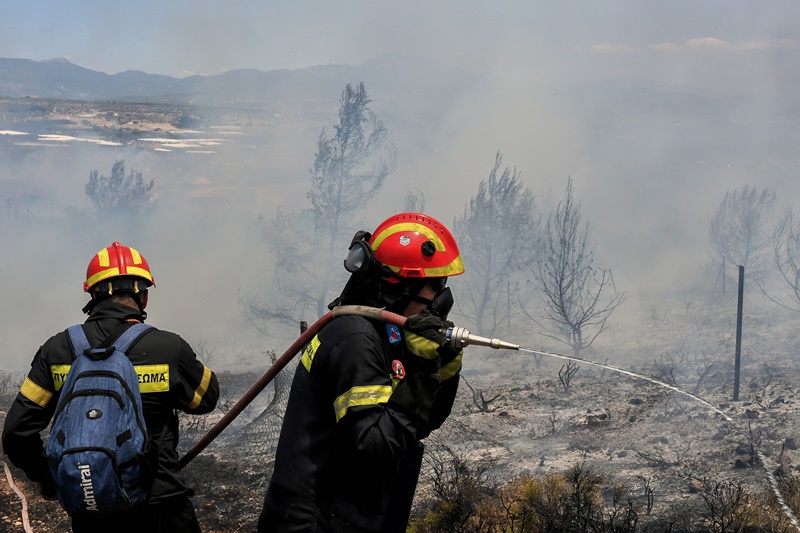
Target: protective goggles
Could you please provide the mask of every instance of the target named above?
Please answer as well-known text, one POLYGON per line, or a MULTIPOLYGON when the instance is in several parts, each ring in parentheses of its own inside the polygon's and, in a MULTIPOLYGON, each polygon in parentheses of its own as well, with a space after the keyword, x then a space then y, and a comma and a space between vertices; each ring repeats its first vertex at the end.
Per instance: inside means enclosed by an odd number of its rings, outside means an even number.
POLYGON ((374 256, 372 249, 368 242, 371 237, 370 232, 358 231, 354 236, 350 245, 348 254, 344 261, 344 266, 347 271, 351 273, 375 274, 380 276, 397 280, 403 280, 400 276, 388 267, 379 262, 374 256))

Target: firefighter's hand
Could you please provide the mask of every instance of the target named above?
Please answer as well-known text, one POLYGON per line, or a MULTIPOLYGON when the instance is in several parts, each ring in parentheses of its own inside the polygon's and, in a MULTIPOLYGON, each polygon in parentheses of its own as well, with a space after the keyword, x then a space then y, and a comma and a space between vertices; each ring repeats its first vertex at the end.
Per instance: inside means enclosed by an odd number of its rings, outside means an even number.
POLYGON ((435 361, 440 364, 439 360, 440 356, 439 349, 447 343, 446 336, 442 330, 443 326, 442 320, 426 310, 420 313, 408 317, 404 326, 406 347, 414 354, 421 358, 431 361, 435 361))
POLYGON ((39 494, 43 499, 48 501, 52 501, 57 499, 56 487, 52 479, 48 477, 44 480, 35 482, 39 494))
POLYGON ((436 368, 443 381, 451 378, 457 375, 461 368, 463 349, 455 348, 448 342, 444 331, 448 328, 453 327, 453 322, 444 321, 427 311, 422 312, 407 318, 404 328, 406 332, 405 338, 408 349, 419 357, 437 364, 436 368))
MULTIPOLYGON (((441 363, 441 367, 438 372, 443 381, 450 379, 457 375, 461 368, 462 362, 463 348, 457 349, 448 344, 439 348, 441 363)), ((452 323, 445 323, 445 327, 452 327, 452 323)))

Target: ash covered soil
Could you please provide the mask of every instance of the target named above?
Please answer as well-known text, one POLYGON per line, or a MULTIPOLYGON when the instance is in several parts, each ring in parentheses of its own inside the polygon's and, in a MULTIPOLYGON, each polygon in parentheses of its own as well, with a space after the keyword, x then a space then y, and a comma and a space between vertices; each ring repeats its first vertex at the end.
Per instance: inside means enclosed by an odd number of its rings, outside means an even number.
MULTIPOLYGON (((800 315, 775 306, 759 295, 747 296, 743 321, 739 401, 733 401, 736 328, 736 295, 700 297, 687 295, 636 308, 626 303, 612 318, 608 328, 580 358, 628 370, 676 387, 681 391, 604 368, 526 352, 503 352, 473 347, 466 348, 462 384, 449 422, 425 442, 428 454, 415 501, 415 512, 420 512, 431 499, 434 462, 443 449, 484 471, 499 486, 525 473, 537 477, 566 471, 578 463, 603 476, 609 489, 622 484, 645 524, 648 519, 697 525, 694 530, 703 531, 702 486, 725 481, 740 483, 752 495, 768 498, 775 494, 769 479, 784 481, 800 477, 800 371, 796 360, 800 338, 800 315)), ((279 418, 264 413, 275 392, 269 388, 204 452, 184 469, 196 490, 195 505, 205 532, 253 531, 269 476, 279 418)), ((32 531, 68 531, 67 520, 56 504, 39 500, 21 472, 10 466, 15 484, 26 496, 32 531)), ((0 483, 0 531, 22 531, 21 501, 4 478, 0 483)), ((537 333, 533 324, 528 332, 506 335, 504 339, 536 350, 571 355, 570 350, 537 333)), ((235 400, 256 381, 259 373, 221 375, 223 393, 235 400)), ((198 425, 187 427, 183 445, 188 449, 222 414, 217 412, 198 425)))

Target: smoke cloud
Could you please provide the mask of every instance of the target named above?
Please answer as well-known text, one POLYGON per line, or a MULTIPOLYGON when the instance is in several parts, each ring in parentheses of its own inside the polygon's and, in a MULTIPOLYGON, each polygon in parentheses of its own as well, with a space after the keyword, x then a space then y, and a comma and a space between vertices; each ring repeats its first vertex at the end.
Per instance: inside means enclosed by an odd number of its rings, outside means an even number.
MULTIPOLYGON (((153 4, 126 13, 100 8, 94 3, 53 4, 51 16, 75 19, 68 36, 22 5, 0 6, 0 56, 38 59, 65 57, 82 66, 113 73, 131 69, 175 76, 218 73, 239 68, 296 69, 332 63, 358 65, 374 59, 391 57, 422 62, 440 76, 403 81, 415 91, 392 92, 393 80, 372 80, 366 87, 399 152, 399 166, 377 199, 364 206, 361 221, 369 231, 388 214, 402 210, 401 198, 411 189, 423 192, 429 214, 450 223, 488 175, 498 149, 547 210, 557 203, 570 176, 597 245, 598 266, 612 269, 617 288, 627 292, 633 309, 640 291, 683 290, 704 280, 709 221, 725 192, 749 184, 777 191, 780 203, 792 204, 800 191, 794 172, 797 166, 800 64, 797 3, 783 2, 771 12, 748 2, 594 3, 405 3, 387 6, 351 0, 344 3, 293 2, 291 6, 239 1, 233 9, 208 2, 153 4), (127 27, 140 29, 135 48, 105 46, 124 15, 127 27), (456 87, 440 91, 447 79, 456 87), (461 75, 474 81, 458 86, 461 75), (52 35, 46 42, 31 36, 52 35)), ((0 231, 4 245, 0 286, 6 306, 0 325, 5 344, 4 367, 24 370, 39 343, 71 323, 81 321, 83 272, 93 253, 117 239, 138 248, 149 260, 157 281, 149 311, 153 323, 215 350, 221 366, 261 360, 265 349, 284 347, 284 339, 265 339, 243 316, 240 299, 254 293, 270 295, 274 255, 262 241, 258 216, 272 217, 279 206, 295 211, 308 205, 305 196, 318 133, 335 122, 339 94, 335 93, 312 114, 300 104, 285 110, 269 134, 252 132, 205 155, 79 144, 3 152, 0 199, 28 197, 25 209, 0 213, 0 231), (107 173, 118 158, 156 183, 157 205, 139 219, 118 224, 90 217, 83 189, 91 169, 107 173)))

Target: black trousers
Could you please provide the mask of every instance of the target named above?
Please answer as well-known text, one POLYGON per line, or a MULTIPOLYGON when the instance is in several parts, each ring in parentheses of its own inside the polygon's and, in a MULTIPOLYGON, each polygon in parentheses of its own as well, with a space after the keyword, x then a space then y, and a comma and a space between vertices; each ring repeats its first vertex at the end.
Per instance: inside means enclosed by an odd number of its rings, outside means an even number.
POLYGON ((156 503, 147 504, 127 512, 98 515, 76 516, 72 518, 72 532, 78 533, 202 533, 191 500, 185 496, 181 496, 156 503))

